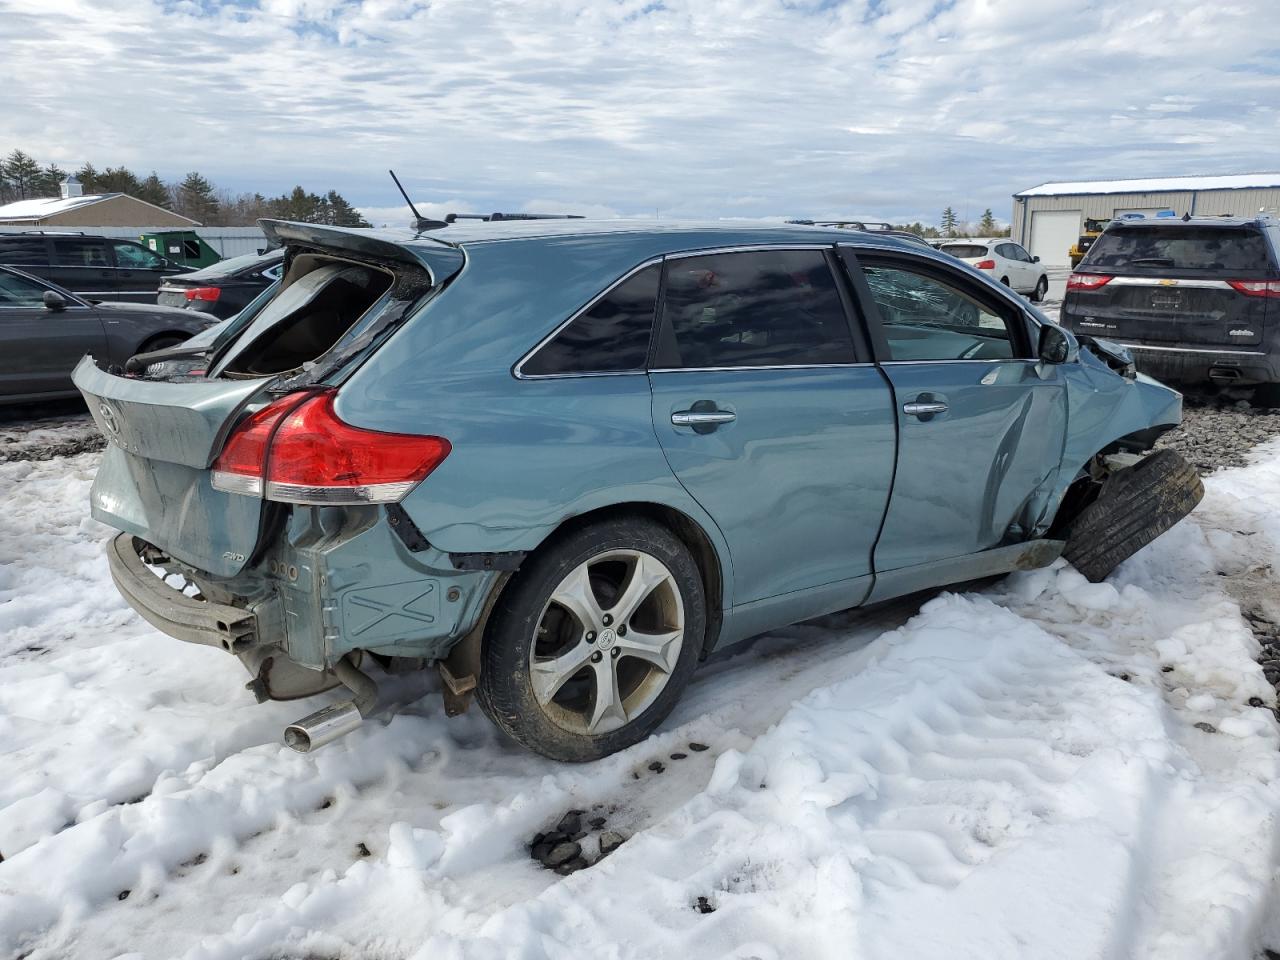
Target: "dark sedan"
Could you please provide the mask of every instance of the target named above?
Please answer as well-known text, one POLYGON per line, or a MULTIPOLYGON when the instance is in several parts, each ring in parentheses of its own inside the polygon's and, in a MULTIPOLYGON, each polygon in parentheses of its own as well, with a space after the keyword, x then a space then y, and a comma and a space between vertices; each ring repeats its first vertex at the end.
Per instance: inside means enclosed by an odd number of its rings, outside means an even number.
POLYGON ((71 381, 71 371, 82 356, 90 353, 107 364, 121 366, 133 355, 176 345, 211 325, 213 319, 185 310, 137 303, 101 303, 82 298, 57 285, 11 267, 0 265, 0 404, 78 395, 71 381))
POLYGON ((157 303, 164 306, 181 307, 202 312, 220 319, 236 314, 268 286, 279 278, 282 272, 283 250, 277 249, 261 254, 251 254, 223 260, 197 271, 166 277, 158 292, 157 303))

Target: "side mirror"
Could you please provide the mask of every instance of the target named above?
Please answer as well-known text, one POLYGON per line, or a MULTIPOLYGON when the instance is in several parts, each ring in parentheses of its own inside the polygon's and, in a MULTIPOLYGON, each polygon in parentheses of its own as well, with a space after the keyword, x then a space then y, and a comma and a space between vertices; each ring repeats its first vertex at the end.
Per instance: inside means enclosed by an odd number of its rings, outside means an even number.
POLYGON ((1061 364, 1073 361, 1078 356, 1078 345, 1072 335, 1061 327, 1051 324, 1043 324, 1040 329, 1038 348, 1038 357, 1041 362, 1048 364, 1061 364))
POLYGON ((52 290, 46 290, 43 294, 42 299, 44 306, 51 311, 61 311, 65 309, 67 305, 66 299, 58 293, 52 290))
POLYGON ((1033 256, 1032 258, 1032 262, 1037 263, 1039 263, 1041 258, 1038 256, 1033 256))

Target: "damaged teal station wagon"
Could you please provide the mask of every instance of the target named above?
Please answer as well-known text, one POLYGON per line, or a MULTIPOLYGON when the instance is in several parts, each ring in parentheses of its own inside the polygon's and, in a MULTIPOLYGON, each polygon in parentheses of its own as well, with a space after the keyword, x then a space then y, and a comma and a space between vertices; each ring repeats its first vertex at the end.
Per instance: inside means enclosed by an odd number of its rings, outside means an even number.
POLYGON ((92 515, 122 532, 109 545, 109 563, 120 592, 149 622, 178 639, 222 647, 245 663, 258 699, 291 699, 343 685, 351 695, 287 728, 285 742, 304 751, 334 739, 380 708, 378 676, 435 665, 451 713, 475 696, 496 725, 533 750, 564 761, 598 758, 645 738, 670 711, 699 661, 715 650, 788 623, 941 585, 1049 564, 1062 553, 1095 580, 1185 515, 1202 495, 1194 470, 1154 441, 1181 421, 1181 395, 1137 374, 1122 348, 1067 333, 1018 296, 946 256, 870 232, 791 226, 573 221, 464 224, 403 234, 268 221, 266 232, 286 248, 282 282, 217 332, 111 369, 86 356, 74 377, 109 444, 92 490, 92 515))

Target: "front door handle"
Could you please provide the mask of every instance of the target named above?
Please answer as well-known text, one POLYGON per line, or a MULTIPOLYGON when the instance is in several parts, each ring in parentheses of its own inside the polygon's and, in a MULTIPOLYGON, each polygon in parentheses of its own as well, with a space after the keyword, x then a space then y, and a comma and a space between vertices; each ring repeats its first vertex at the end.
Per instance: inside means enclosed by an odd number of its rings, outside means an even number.
POLYGON ((925 402, 917 401, 905 403, 903 407, 904 414, 912 416, 930 415, 946 412, 949 408, 947 403, 938 401, 931 401, 925 402))
POLYGON ((685 410, 671 413, 671 424, 679 426, 698 426, 717 425, 732 422, 736 420, 735 412, 722 410, 704 411, 685 410))

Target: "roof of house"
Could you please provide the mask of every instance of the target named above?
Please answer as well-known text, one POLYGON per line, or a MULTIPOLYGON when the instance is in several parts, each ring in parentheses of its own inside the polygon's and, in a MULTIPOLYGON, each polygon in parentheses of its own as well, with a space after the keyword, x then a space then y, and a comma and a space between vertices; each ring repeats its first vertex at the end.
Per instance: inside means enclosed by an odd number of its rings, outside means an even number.
POLYGON ((1111 180, 1094 180, 1045 183, 1017 193, 1016 197, 1191 191, 1260 188, 1280 188, 1280 172, 1211 176, 1189 176, 1111 180))
POLYGON ((13 221, 23 221, 40 220, 86 206, 115 198, 124 197, 131 201, 163 212, 172 216, 181 216, 138 198, 118 192, 64 198, 60 197, 27 199, 13 202, 0 207, 0 224, 13 221))

